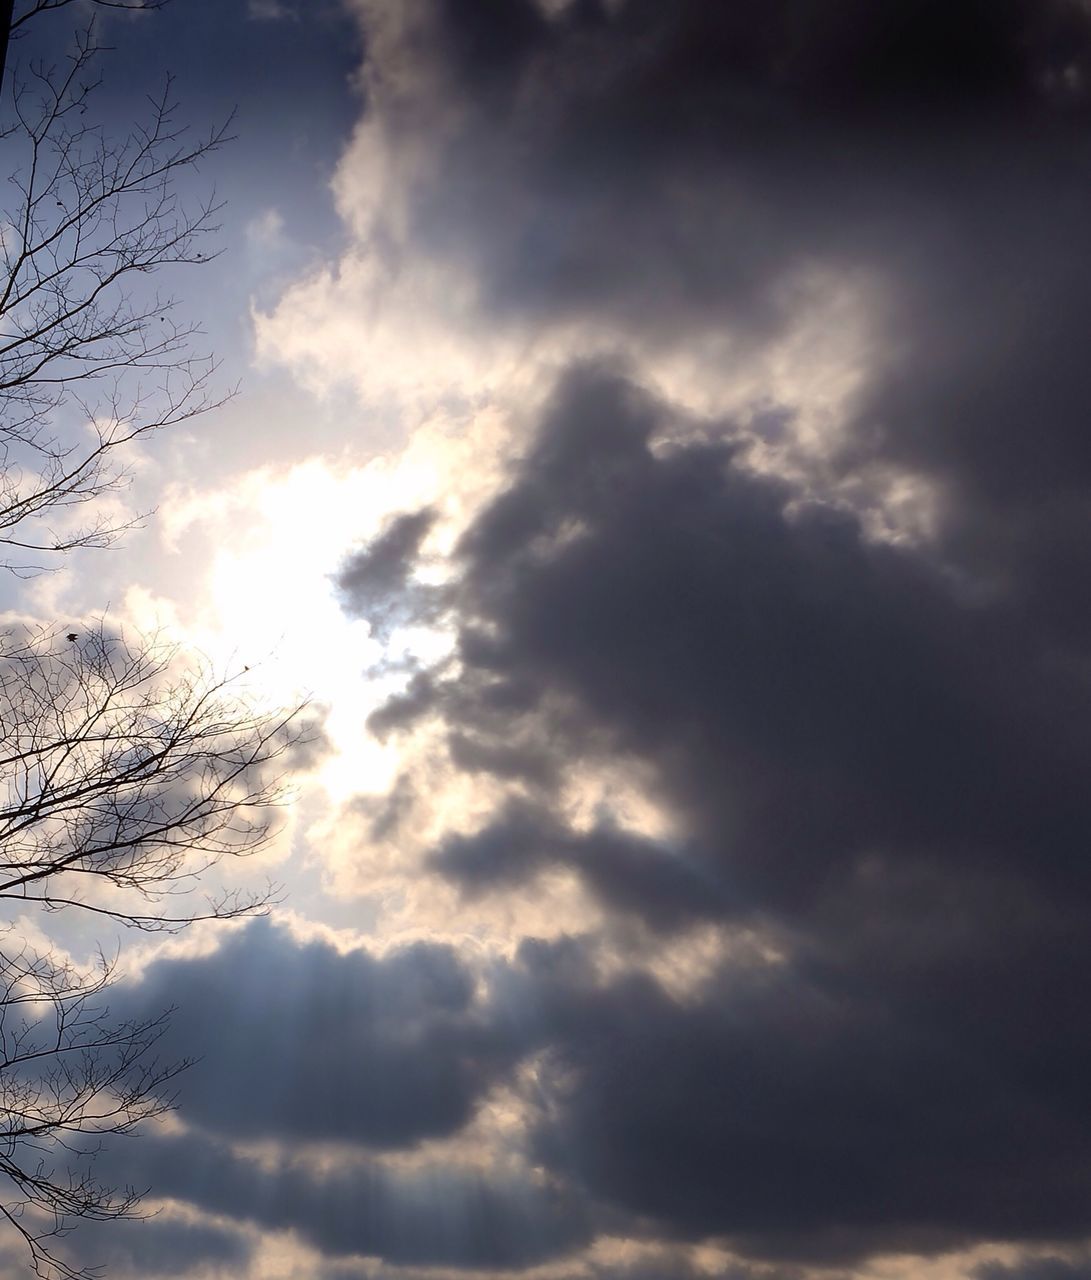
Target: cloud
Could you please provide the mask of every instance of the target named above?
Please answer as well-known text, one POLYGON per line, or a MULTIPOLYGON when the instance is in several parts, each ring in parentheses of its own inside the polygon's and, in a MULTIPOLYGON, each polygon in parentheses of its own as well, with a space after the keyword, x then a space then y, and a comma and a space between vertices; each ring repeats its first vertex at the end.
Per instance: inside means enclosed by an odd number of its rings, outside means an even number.
POLYGON ((108 1227, 84 1226, 71 1244, 61 1249, 80 1267, 93 1259, 96 1266, 107 1268, 110 1275, 148 1280, 192 1274, 198 1266, 202 1275, 227 1277, 243 1274, 252 1255, 253 1243, 244 1233, 220 1224, 158 1215, 138 1222, 109 1223, 108 1227))
POLYGON ((520 1051, 507 1029, 490 1024, 477 993, 477 976, 452 947, 418 943, 377 958, 362 950, 341 953, 321 940, 295 946, 287 933, 259 922, 228 937, 217 950, 203 957, 158 960, 114 1005, 131 1017, 176 1006, 162 1054, 202 1059, 186 1074, 180 1113, 185 1121, 226 1137, 356 1144, 377 1150, 409 1148, 423 1138, 453 1134, 469 1121, 478 1103, 515 1062, 520 1051))
POLYGON ((1091 626, 1080 595, 1064 589, 1066 564, 1085 564, 1088 462, 1080 408, 1087 391, 1078 335, 1088 328, 1091 203, 1082 175, 1087 162, 1091 31, 1086 8, 1070 0, 839 2, 834 13, 811 0, 715 5, 684 3, 483 4, 480 0, 416 0, 399 6, 356 0, 368 50, 362 73, 368 105, 339 169, 336 190, 353 243, 338 266, 303 283, 261 322, 268 351, 332 377, 353 371, 362 388, 394 380, 403 388, 522 403, 535 372, 554 369, 573 355, 625 350, 691 403, 745 405, 750 421, 789 405, 780 443, 761 446, 779 470, 803 466, 809 484, 845 495, 899 528, 921 522, 899 508, 898 495, 912 490, 951 552, 987 582, 1017 591, 1066 638, 1091 626), (817 330, 846 330, 835 299, 848 288, 859 305, 845 350, 824 350, 803 310, 822 317, 817 330), (853 388, 818 416, 815 405, 830 384, 853 388), (795 370, 772 376, 787 354, 795 370))
MULTIPOLYGON (((1081 92, 1057 100, 1055 84, 1078 81, 1091 47, 1086 17, 1068 1, 870 6, 862 0, 842 0, 835 17, 811 0, 709 6, 694 0, 666 7, 644 0, 569 5, 550 17, 532 0, 500 5, 471 0, 416 0, 397 7, 358 0, 369 55, 364 69, 370 107, 338 179, 344 208, 361 229, 383 229, 391 261, 409 252, 466 271, 493 323, 603 317, 626 332, 644 329, 685 342, 703 324, 741 321, 744 327, 777 321, 773 285, 803 262, 869 260, 888 271, 891 253, 916 253, 903 234, 915 222, 916 242, 936 246, 932 228, 920 218, 938 205, 963 218, 970 211, 946 179, 952 161, 989 136, 1020 144, 1019 129, 1028 121, 1067 141, 1087 111, 1081 92), (383 200, 365 160, 383 155, 383 200)), ((1004 152, 1004 165, 1023 165, 1034 152, 1024 143, 1004 152)))
MULTIPOLYGON (((356 0, 366 43, 363 115, 335 183, 351 246, 260 321, 263 349, 325 376, 393 382, 412 402, 501 407, 526 444, 499 486, 466 511, 440 588, 420 584, 433 509, 410 509, 346 562, 340 582, 349 609, 388 627, 443 621, 458 643, 369 719, 371 730, 407 753, 390 793, 355 802, 361 867, 382 843, 389 898, 478 906, 476 936, 496 945, 487 911, 574 881, 598 911, 551 921, 550 940, 510 937, 482 996, 458 950, 354 961, 368 985, 402 991, 403 973, 438 964, 459 995, 400 998, 389 1028, 363 1000, 351 1008, 378 1089, 399 1076, 388 1121, 359 1102, 353 1141, 394 1150, 461 1131, 497 1081, 519 1089, 530 1114, 527 1161, 585 1206, 593 1231, 688 1245, 719 1240, 755 1264, 810 1268, 1009 1241, 1061 1248, 1091 1231, 1087 1091, 1091 1047, 1079 978, 1089 957, 1088 796, 1088 437, 1091 205, 1087 181, 1091 29, 1086 6, 1060 0, 708 3, 356 0), (680 994, 628 960, 712 930, 749 930, 757 946, 718 950, 702 981, 680 994), (788 353, 810 354, 848 291, 853 336, 795 381, 765 377, 788 353), (643 788, 644 813, 620 804, 616 777, 643 788)), ((260 1087, 232 1118, 205 1099, 205 1122, 260 1132, 250 1109, 309 1136, 333 1133, 334 1117, 260 1087)), ((972 1265, 981 1277, 1079 1273, 1058 1256, 972 1265)), ((353 1244, 421 1261, 385 1235, 353 1244)), ((321 1072, 293 1048, 308 1082, 321 1072)))
POLYGON ((987 1262, 976 1267, 973 1272, 973 1280, 1085 1280, 1091 1273, 1091 1267, 1085 1262, 1074 1262, 1055 1256, 1046 1255, 1027 1259, 1011 1265, 998 1262, 987 1262))
POLYGON ((581 1208, 561 1189, 504 1171, 494 1173, 437 1162, 422 1174, 402 1174, 381 1166, 328 1158, 320 1168, 283 1153, 249 1160, 208 1134, 147 1140, 127 1151, 126 1168, 139 1177, 153 1179, 163 1194, 265 1229, 292 1232, 325 1256, 381 1257, 391 1266, 442 1266, 472 1269, 522 1268, 570 1251, 586 1240, 581 1208))
POLYGON ((506 780, 516 798, 476 833, 454 832, 437 843, 430 866, 474 894, 500 894, 553 868, 576 872, 615 922, 636 916, 656 931, 684 931, 712 918, 747 923, 770 940, 770 955, 735 956, 685 1004, 636 972, 605 981, 585 943, 524 944, 514 1004, 532 1011, 548 1064, 536 1156, 598 1203, 691 1241, 726 1236, 744 1252, 814 1262, 953 1247, 986 1238, 1076 1238, 1088 1232, 1086 1101, 1080 1082, 1091 1064, 1078 980, 1091 931, 1082 839, 1091 816, 1079 761, 1086 759, 1087 692, 1079 672, 1050 660, 1051 636, 1006 599, 978 597, 933 554, 869 541, 854 515, 798 496, 785 482, 752 474, 723 443, 668 446, 673 410, 613 371, 585 365, 563 380, 512 483, 466 530, 455 560, 462 574, 449 599, 459 628, 458 667, 420 682, 388 727, 410 732, 414 717, 447 735, 452 766, 506 780), (604 806, 591 826, 571 825, 564 801, 569 781, 628 758, 650 771, 652 792, 680 825, 681 844, 624 831, 604 806))
POLYGON ((399 515, 366 547, 348 558, 337 577, 337 584, 343 598, 346 613, 368 621, 374 635, 387 640, 399 623, 424 620, 428 612, 427 601, 437 594, 422 584, 415 584, 409 597, 409 575, 419 556, 422 544, 435 522, 436 513, 427 507, 415 513, 399 515))
POLYGON ((1059 886, 1075 868, 1085 803, 1076 765, 1083 733, 1080 684, 1043 667, 1034 629, 1002 602, 972 603, 924 556, 868 542, 854 517, 819 503, 794 508, 789 487, 749 475, 722 445, 683 447, 658 456, 649 445, 668 411, 628 383, 590 367, 561 385, 538 440, 509 490, 484 510, 464 536, 458 674, 421 685, 389 717, 438 710, 452 734, 453 759, 475 769, 519 769, 501 745, 534 741, 556 768, 619 753, 655 763, 670 806, 689 815, 695 851, 713 873, 730 868, 720 901, 737 909, 802 904, 833 878, 854 875, 864 859, 911 855, 921 864, 990 858, 1016 868, 1036 848, 1035 876, 1059 886))
MULTIPOLYGON (((550 814, 514 802, 485 827, 473 834, 452 836, 431 856, 431 866, 471 893, 523 883, 544 869, 562 867, 577 871, 593 894, 616 912, 630 911, 657 930, 668 930, 725 914, 724 885, 710 876, 688 852, 620 829, 606 822, 586 832, 572 832, 550 814)), ((471 740, 455 738, 451 755, 457 766, 526 774, 527 764, 520 756, 480 750, 471 740)))
MULTIPOLYGON (((324 940, 301 941, 262 920, 234 932, 207 954, 169 956, 149 964, 141 979, 115 988, 110 1005, 115 1017, 133 1017, 175 1006, 159 1051, 164 1061, 183 1054, 199 1060, 182 1075, 177 1123, 132 1143, 115 1142, 98 1159, 100 1176, 152 1188, 156 1197, 267 1230, 290 1231, 325 1257, 374 1256, 392 1265, 518 1269, 574 1250, 588 1239, 588 1211, 564 1184, 525 1163, 518 1150, 471 1133, 471 1124, 487 1095, 538 1045, 533 1032, 492 1000, 482 970, 448 946, 418 943, 376 957, 363 950, 340 951, 324 940)), ((174 1228, 164 1219, 162 1236, 117 1236, 113 1263, 168 1271, 165 1259, 174 1249, 177 1273, 235 1250, 241 1262, 247 1253, 228 1229, 174 1228)))
MULTIPOLYGON (((959 1032, 949 1019, 954 1000, 932 1011, 925 983, 913 992, 894 993, 885 975, 867 983, 860 968, 830 973, 826 962, 726 967, 700 1000, 681 1006, 649 981, 628 977, 600 987, 569 948, 526 944, 522 955, 552 1046, 546 1092, 552 1102, 537 1131, 537 1156, 601 1203, 672 1238, 727 1238, 738 1252, 817 1265, 857 1263, 867 1255, 941 1252, 979 1239, 1081 1237, 1086 1233, 1087 1155, 1080 1143, 1060 1149, 1059 1138, 1085 1122, 1082 1103, 1023 1077, 1034 1054, 993 1040, 980 1023, 959 1032), (1022 1136, 1017 1153, 1007 1143, 1013 1130, 1022 1136)), ((950 976, 932 971, 933 983, 950 976)))

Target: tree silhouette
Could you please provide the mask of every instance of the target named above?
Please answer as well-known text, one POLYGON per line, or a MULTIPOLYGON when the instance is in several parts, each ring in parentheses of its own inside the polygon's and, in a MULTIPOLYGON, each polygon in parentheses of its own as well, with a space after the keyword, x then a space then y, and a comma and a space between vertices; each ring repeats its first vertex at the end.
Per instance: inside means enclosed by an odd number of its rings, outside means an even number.
MULTIPOLYGON (((21 911, 81 911, 142 931, 178 931, 197 920, 237 918, 266 908, 273 889, 200 895, 202 877, 222 858, 255 854, 272 838, 271 815, 284 796, 281 777, 286 756, 305 736, 294 711, 272 716, 248 708, 205 663, 166 643, 131 644, 99 624, 74 642, 54 631, 22 629, 0 640, 0 896, 21 911)), ((116 956, 83 970, 55 951, 31 947, 15 925, 0 937, 0 1169, 13 1191, 0 1199, 0 1213, 24 1237, 38 1275, 73 1279, 93 1273, 67 1263, 49 1244, 79 1219, 122 1218, 138 1212, 138 1189, 104 1184, 95 1177, 94 1158, 104 1134, 121 1134, 172 1106, 167 1085, 186 1063, 160 1063, 153 1054, 168 1014, 143 1022, 112 1021, 104 997, 114 976, 116 956)))
POLYGON ((216 407, 207 389, 216 362, 191 350, 197 326, 177 320, 175 299, 154 287, 153 277, 165 267, 211 261, 218 206, 213 197, 189 208, 177 193, 176 180, 224 144, 226 125, 195 138, 177 122, 170 81, 147 105, 146 117, 123 138, 112 138, 86 116, 96 83, 91 71, 98 50, 92 31, 79 33, 73 50, 58 68, 38 63, 13 78, 12 122, 3 132, 3 146, 13 162, 0 242, 0 544, 8 553, 0 563, 24 573, 47 567, 59 555, 79 547, 106 546, 137 520, 106 512, 99 501, 127 481, 126 446, 216 407), (79 519, 78 507, 92 510, 90 519, 79 519))
MULTIPOLYGON (((158 1061, 155 1048, 170 1012, 141 1023, 112 1019, 106 997, 117 974, 117 951, 80 966, 33 922, 76 911, 113 930, 171 931, 200 920, 233 918, 268 908, 275 890, 202 894, 202 879, 219 861, 252 854, 267 846, 290 752, 307 738, 296 710, 271 713, 256 708, 208 664, 156 638, 135 641, 99 622, 78 627, 13 624, 0 637, 0 893, 12 921, 0 935, 0 1216, 22 1236, 37 1275, 66 1280, 93 1275, 55 1245, 81 1219, 117 1219, 139 1213, 139 1188, 113 1186, 96 1176, 95 1157, 105 1136, 121 1134, 172 1106, 171 1083, 184 1063, 158 1061)), ((10 162, 7 202, 0 205, 0 564, 17 577, 46 571, 73 549, 107 546, 135 521, 107 501, 128 478, 127 453, 140 438, 194 418, 221 402, 207 390, 216 362, 191 350, 197 328, 176 318, 175 300, 154 287, 161 269, 212 260, 218 207, 213 197, 189 206, 176 181, 225 143, 226 126, 195 136, 178 122, 169 80, 125 136, 112 136, 89 115, 97 82, 94 29, 76 34, 70 54, 55 66, 36 62, 8 74, 0 142, 10 162)), ((30 0, 15 13, 0 11, 2 37, 71 0, 30 0)), ((102 8, 156 8, 156 3, 97 0, 102 8)))
MULTIPOLYGON (((22 34, 28 23, 41 15, 69 7, 75 0, 22 0, 17 11, 14 0, 0 0, 0 85, 2 85, 10 40, 22 34)), ((84 0, 97 8, 135 11, 161 9, 168 0, 84 0)))

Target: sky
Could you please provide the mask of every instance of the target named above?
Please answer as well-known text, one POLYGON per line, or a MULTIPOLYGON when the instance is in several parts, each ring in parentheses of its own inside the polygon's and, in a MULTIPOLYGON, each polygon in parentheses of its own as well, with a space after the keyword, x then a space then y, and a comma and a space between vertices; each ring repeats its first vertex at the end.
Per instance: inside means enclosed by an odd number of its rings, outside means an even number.
MULTIPOLYGON (((1091 869, 1091 432, 1091 5, 1075 0, 177 0, 157 14, 100 14, 110 45, 96 107, 106 127, 126 129, 166 73, 195 129, 233 117, 234 141, 184 182, 223 198, 221 256, 176 281, 183 314, 201 317, 229 404, 135 449, 126 511, 154 513, 115 550, 78 553, 58 572, 2 584, 9 615, 163 630, 225 666, 245 664, 253 696, 275 706, 308 696, 323 737, 301 768, 279 838, 255 869, 286 887, 270 917, 163 939, 129 938, 111 1010, 132 1019, 175 1007, 163 1053, 194 1058, 169 1121, 109 1145, 99 1161, 115 1180, 148 1187, 149 1221, 85 1227, 62 1243, 69 1256, 123 1280, 1083 1280, 1091 1279, 1091 869)), ((68 47, 75 9, 46 15, 13 57, 68 47)), ((26 1274, 16 1242, 0 1239, 4 1280, 26 1274)), ((60 920, 56 938, 79 955, 92 936, 60 920)))

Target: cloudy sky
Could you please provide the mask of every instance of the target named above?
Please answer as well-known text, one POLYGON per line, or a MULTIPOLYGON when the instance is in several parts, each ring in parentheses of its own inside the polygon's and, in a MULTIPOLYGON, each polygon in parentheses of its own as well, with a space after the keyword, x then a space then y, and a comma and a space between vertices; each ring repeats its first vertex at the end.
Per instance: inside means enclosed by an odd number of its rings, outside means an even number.
MULTIPOLYGON (((102 613, 124 626, 163 627, 222 662, 245 661, 261 698, 312 697, 326 736, 266 863, 288 892, 270 919, 133 948, 112 1008, 134 1018, 176 1005, 166 1051, 197 1056, 171 1120, 104 1153, 118 1180, 150 1187, 153 1221, 81 1230, 63 1248, 125 1280, 1087 1280, 1091 1275, 1091 785, 1091 5, 1075 0, 177 0, 160 14, 112 18, 97 112, 124 128, 168 70, 188 119, 205 127, 237 108, 234 143, 186 181, 224 197, 223 256, 176 283, 240 394, 225 408, 141 449, 127 503, 157 513, 118 550, 76 556, 61 573, 3 583, 3 606, 48 620, 102 613)), ((72 9, 42 17, 34 41, 64 51, 72 9)))

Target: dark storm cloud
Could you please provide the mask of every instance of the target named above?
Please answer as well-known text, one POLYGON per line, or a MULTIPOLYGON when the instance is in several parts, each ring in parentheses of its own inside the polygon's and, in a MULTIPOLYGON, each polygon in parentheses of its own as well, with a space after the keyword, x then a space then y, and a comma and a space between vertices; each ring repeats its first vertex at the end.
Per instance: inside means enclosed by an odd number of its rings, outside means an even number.
MULTIPOLYGON (((690 446, 657 456, 648 440, 666 412, 626 382, 589 368, 568 378, 550 408, 542 435, 513 485, 479 517, 464 538, 459 675, 413 698, 418 714, 437 706, 448 719, 460 758, 467 740, 478 745, 475 768, 506 743, 532 741, 560 762, 630 754, 656 764, 667 800, 691 817, 694 856, 723 877, 720 909, 805 908, 822 886, 854 874, 863 858, 911 857, 916 865, 995 865, 1017 874, 1035 850, 1034 876, 1065 889, 1084 886, 1082 843, 1091 815, 1080 763, 1087 755, 1087 693, 1079 676, 1050 666, 1033 629, 1002 602, 971 604, 926 558, 864 540, 855 518, 815 503, 785 514, 792 492, 780 482, 750 477, 722 446, 690 446)), ((464 881, 517 874, 516 864, 489 853, 496 834, 451 846, 439 855, 464 881)), ((552 837, 526 820, 505 838, 533 861, 552 837)))
MULTIPOLYGON (((561 382, 534 443, 506 490, 471 525, 458 552, 463 575, 449 602, 460 632, 458 673, 422 676, 401 717, 436 716, 457 745, 450 759, 477 773, 506 743, 529 744, 554 767, 529 769, 527 795, 473 835, 451 836, 435 850, 432 865, 472 892, 500 892, 550 866, 574 868, 606 907, 671 930, 714 916, 754 923, 778 938, 785 958, 774 966, 733 961, 700 999, 680 1006, 646 978, 600 985, 580 948, 525 944, 512 1000, 537 1018, 535 1034, 556 1070, 537 1140, 538 1157, 600 1204, 686 1239, 723 1235, 755 1255, 837 1262, 879 1251, 945 1248, 983 1238, 1077 1238, 1091 1229, 1091 1112, 1083 1082, 1091 1068, 1084 972, 1091 961, 1091 886, 1083 853, 1091 812, 1085 779, 1091 696, 1081 669, 1058 659, 1048 630, 1002 596, 982 596, 931 554, 868 542, 854 516, 797 497, 786 483, 749 474, 720 444, 651 449, 656 433, 671 436, 672 411, 615 373, 588 365, 561 382), (685 833, 675 849, 611 829, 567 830, 552 779, 626 759, 650 769, 653 794, 680 819, 685 833), (480 746, 467 766, 464 742, 480 746)), ((492 772, 511 778, 510 758, 492 772)))
MULTIPOLYGON (((775 1266, 751 1266, 736 1262, 712 1268, 705 1259, 700 1266, 684 1248, 663 1247, 643 1250, 635 1257, 623 1257, 609 1261, 591 1256, 578 1257, 570 1270, 554 1269, 557 1280, 643 1280, 804 1280, 804 1273, 798 1269, 775 1266)), ((338 1261, 330 1264, 320 1273, 321 1280, 363 1280, 374 1273, 364 1264, 338 1261)), ((427 1274, 420 1271, 407 1270, 400 1273, 404 1280, 429 1280, 427 1274)), ((824 1280, 846 1280, 845 1276, 828 1271, 824 1280)))
POLYGON ((339 575, 338 584, 352 610, 364 613, 375 603, 381 603, 390 595, 404 590, 408 574, 413 567, 423 540, 434 521, 434 512, 424 510, 395 518, 383 532, 362 551, 351 558, 339 575))
MULTIPOLYGON (((259 921, 232 935, 207 956, 158 960, 140 981, 119 986, 111 995, 112 1016, 139 1018, 175 1005, 168 1032, 156 1048, 163 1061, 182 1054, 200 1059, 180 1077, 178 1111, 185 1133, 143 1133, 139 1142, 116 1141, 99 1157, 98 1174, 120 1184, 154 1187, 154 1195, 265 1229, 293 1231, 326 1257, 381 1257, 390 1265, 517 1269, 571 1252, 589 1241, 589 1209, 563 1184, 505 1162, 478 1165, 442 1153, 409 1167, 381 1163, 377 1151, 409 1151, 425 1140, 458 1135, 484 1096, 542 1043, 537 1022, 505 999, 495 1000, 460 955, 448 946, 415 944, 376 959, 361 951, 343 954, 324 942, 301 943, 284 930, 259 921), (239 1139, 263 1143, 258 1158, 230 1145, 239 1139)), ((172 1249, 180 1272, 200 1261, 244 1261, 243 1237, 224 1231, 162 1223, 163 1233, 110 1235, 110 1265, 167 1272, 172 1249)), ((96 1241, 80 1236, 79 1248, 91 1249, 96 1241)))
POLYGON ((427 611, 428 602, 436 597, 436 591, 422 584, 410 585, 408 579, 417 561, 421 546, 435 520, 435 513, 427 508, 417 512, 396 517, 383 532, 364 548, 348 558, 338 574, 336 581, 347 613, 368 620, 374 634, 386 638, 400 624, 422 617, 427 611))
POLYGON ((321 1172, 284 1152, 261 1161, 246 1159, 209 1134, 146 1139, 125 1149, 124 1176, 155 1181, 157 1192, 266 1229, 296 1232, 306 1243, 327 1256, 381 1257, 390 1265, 492 1268, 528 1266, 570 1251, 586 1241, 586 1226, 581 1208, 562 1190, 508 1174, 501 1176, 437 1162, 421 1173, 398 1173, 378 1166, 329 1161, 321 1172))
POLYGON ((735 3, 578 0, 548 19, 533 1, 419 0, 402 11, 365 4, 376 76, 398 87, 373 101, 394 149, 445 141, 406 191, 412 249, 469 268, 490 324, 587 322, 600 345, 640 338, 685 351, 712 333, 730 332, 738 351, 792 323, 796 301, 783 287, 799 270, 823 266, 835 279, 859 270, 882 283, 885 313, 875 333, 888 358, 869 372, 833 469, 858 486, 891 464, 927 479, 940 499, 940 533, 949 554, 1052 626, 1059 643, 1088 638, 1087 595, 1069 584, 1091 571, 1088 492, 1091 458, 1083 411, 1091 390, 1081 338, 1091 327, 1091 14, 1076 0, 931 0, 735 3))
MULTIPOLYGON (((699 422, 593 361, 563 378, 523 459, 460 541, 451 586, 425 593, 413 581, 429 513, 407 514, 347 565, 341 584, 355 612, 396 622, 446 615, 458 632, 457 653, 372 717, 372 729, 393 736, 426 719, 445 733, 449 767, 502 781, 520 794, 477 831, 438 838, 428 865, 470 894, 503 893, 555 867, 578 874, 608 915, 604 938, 524 943, 482 996, 455 952, 431 946, 380 961, 305 951, 288 968, 245 934, 235 966, 257 993, 224 992, 224 957, 179 967, 148 990, 247 1032, 217 1084, 198 1087, 182 1114, 227 1132, 401 1147, 463 1127, 487 1089, 536 1055, 532 1155, 564 1190, 556 1210, 489 1188, 451 1193, 473 1227, 464 1235, 407 1211, 379 1173, 319 1179, 287 1165, 274 1175, 221 1152, 207 1181, 179 1160, 178 1183, 256 1221, 293 1224, 328 1253, 372 1252, 406 1264, 513 1265, 559 1254, 582 1238, 565 1196, 578 1197, 598 1230, 684 1242, 723 1237, 752 1259, 825 1264, 995 1240, 1074 1242, 1091 1233, 1091 1025, 1084 976, 1091 961, 1089 600, 1091 366, 1083 353, 1091 323, 1091 25, 1086 6, 1068 0, 572 2, 550 15, 529 0, 360 1, 368 50, 367 117, 392 152, 398 225, 375 227, 375 242, 471 276, 483 326, 543 334, 574 320, 592 350, 682 351, 711 334, 730 333, 741 353, 794 323, 787 282, 812 268, 880 282, 875 361, 808 491, 748 468, 737 426, 699 422), (735 955, 683 1002, 634 972, 604 978, 594 961, 634 916, 665 935, 715 918, 762 932, 779 956, 735 955), (926 482, 939 505, 936 538, 917 548, 878 543, 822 492, 866 492, 891 470, 926 482), (634 766, 679 833, 668 843, 623 830, 607 812, 579 831, 566 825, 562 779, 634 766), (292 1064, 290 1085, 265 1064, 292 1064)), ((407 777, 376 810, 391 831, 418 796, 407 777)))
POLYGON ((234 1137, 343 1142, 377 1148, 406 1148, 424 1138, 453 1134, 469 1120, 477 1104, 518 1056, 509 1032, 489 1022, 477 996, 475 975, 451 947, 418 943, 377 959, 360 950, 343 955, 321 941, 295 946, 286 933, 258 923, 230 937, 217 951, 198 959, 158 961, 143 980, 114 1002, 116 1011, 139 1017, 177 1005, 161 1053, 202 1059, 186 1074, 180 1109, 185 1121, 234 1137))
MULTIPOLYGON (((725 912, 724 885, 683 848, 674 848, 601 824, 588 832, 574 833, 543 811, 515 803, 491 823, 474 835, 452 837, 431 857, 431 865, 471 893, 525 882, 546 867, 566 866, 578 872, 595 895, 614 910, 633 913, 656 929, 668 930, 725 912)), ((506 757, 491 768, 494 773, 518 772, 519 760, 506 757)), ((450 757, 460 768, 467 768, 463 753, 454 749, 450 757)), ((492 753, 474 759, 482 768, 492 753)))
MULTIPOLYGON (((701 1267, 683 1250, 664 1246, 635 1259, 611 1263, 593 1262, 590 1273, 597 1280, 698 1280, 703 1277, 707 1280, 802 1280, 802 1273, 793 1268, 760 1266, 751 1266, 735 1262, 710 1270, 707 1263, 701 1267)), ((827 1280, 845 1280, 829 1272, 827 1280)))
POLYGON ((111 1276, 146 1280, 186 1275, 198 1267, 230 1267, 237 1274, 244 1272, 252 1252, 252 1242, 239 1231, 214 1224, 182 1221, 155 1215, 143 1221, 111 1223, 102 1227, 92 1224, 83 1226, 77 1236, 60 1250, 78 1267, 92 1262, 111 1276))
MULTIPOLYGON (((929 1252, 996 1238, 1078 1238, 1087 1233, 1091 1178, 1084 1141, 1089 1116, 1071 1065, 1043 1064, 1041 1043, 1019 1043, 1022 1027, 1000 1029, 1002 998, 988 990, 1004 965, 966 951, 943 962, 922 946, 929 970, 908 993, 889 959, 873 977, 862 962, 836 969, 825 957, 793 960, 780 965, 731 965, 693 1001, 679 1004, 647 978, 630 977, 600 988, 568 946, 523 946, 529 992, 551 1050, 544 1091, 551 1101, 537 1133, 536 1155, 602 1205, 668 1237, 727 1236, 734 1248, 752 1256, 847 1265, 870 1253, 929 1252), (960 964, 996 970, 931 1005, 960 964), (989 1001, 962 1030, 950 1015, 967 1012, 967 995, 989 1001)), ((1060 1055, 1075 1049, 1086 1066, 1087 1043, 1083 1030, 1056 1034, 1050 1051, 1060 1055)), ((1078 982, 1071 978, 1049 1017, 1056 1024, 1079 1009, 1078 982)), ((902 921, 940 936, 950 923, 920 915, 902 921)), ((1010 989, 1006 995, 1025 1019, 1025 992, 1010 989)))
POLYGON ((1047 1256, 1031 1259, 1011 1265, 995 1262, 984 1263, 974 1269, 972 1274, 973 1280, 1086 1280, 1091 1274, 1091 1264, 1070 1262, 1058 1257, 1047 1256))
POLYGON ((615 316, 623 325, 671 331, 685 315, 701 324, 733 310, 762 311, 774 280, 809 256, 886 263, 890 253, 915 252, 922 238, 931 246, 979 219, 987 192, 1018 210, 1029 202, 1001 183, 1016 169, 1031 176, 1055 135, 1069 141, 1087 114, 1081 79, 1091 68, 1091 37, 1085 12, 1068 0, 907 0, 876 6, 865 0, 775 0, 771 3, 632 0, 616 5, 580 0, 547 19, 534 1, 418 0, 400 10, 364 4, 378 78, 388 72, 410 84, 386 118, 396 143, 421 139, 442 123, 444 150, 411 190, 412 244, 471 260, 489 305, 510 312, 615 316))

